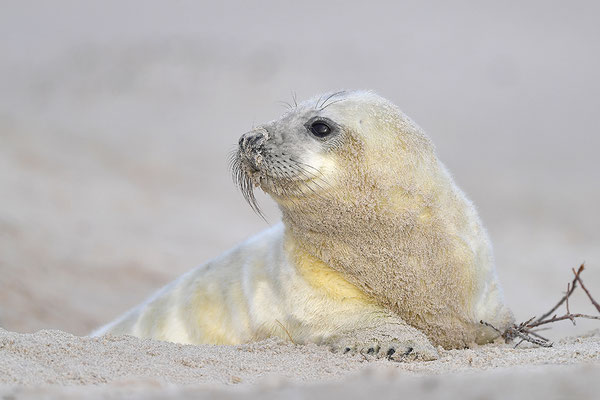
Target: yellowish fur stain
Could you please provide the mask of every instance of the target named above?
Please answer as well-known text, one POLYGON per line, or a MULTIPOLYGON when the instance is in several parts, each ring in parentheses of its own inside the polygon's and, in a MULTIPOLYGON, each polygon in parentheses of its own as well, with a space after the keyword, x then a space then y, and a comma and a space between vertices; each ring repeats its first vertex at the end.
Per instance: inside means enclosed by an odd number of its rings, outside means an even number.
POLYGON ((194 321, 201 336, 203 343, 218 344, 237 344, 237 340, 231 336, 231 332, 234 332, 231 322, 229 314, 224 311, 225 300, 218 290, 211 290, 210 285, 206 285, 206 287, 200 287, 195 290, 195 294, 191 300, 190 306, 195 311, 191 314, 196 316, 194 321))
POLYGON ((373 299, 357 287, 344 278, 342 274, 328 266, 327 264, 302 249, 297 245, 298 241, 293 239, 288 236, 285 241, 285 246, 289 256, 293 259, 297 271, 308 284, 332 300, 341 301, 353 300, 370 304, 376 303, 373 299))

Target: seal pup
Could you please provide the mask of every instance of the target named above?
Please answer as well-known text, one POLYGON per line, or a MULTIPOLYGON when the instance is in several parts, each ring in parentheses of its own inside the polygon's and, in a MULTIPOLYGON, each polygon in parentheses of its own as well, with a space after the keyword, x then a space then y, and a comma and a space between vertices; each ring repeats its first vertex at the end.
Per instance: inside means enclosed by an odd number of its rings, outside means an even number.
POLYGON ((371 354, 399 360, 413 359, 430 360, 438 357, 434 344, 449 348, 463 348, 475 343, 483 344, 498 337, 494 330, 479 323, 481 319, 502 330, 514 320, 506 306, 495 270, 490 242, 473 205, 466 199, 435 154, 434 147, 424 132, 392 103, 370 91, 345 91, 319 96, 296 105, 278 119, 259 126, 241 137, 231 165, 235 180, 253 209, 260 212, 252 191, 258 186, 276 201, 282 213, 282 222, 213 260, 184 275, 117 320, 98 330, 95 334, 125 334, 182 343, 239 344, 275 336, 296 343, 316 343, 330 346, 334 351, 371 354))

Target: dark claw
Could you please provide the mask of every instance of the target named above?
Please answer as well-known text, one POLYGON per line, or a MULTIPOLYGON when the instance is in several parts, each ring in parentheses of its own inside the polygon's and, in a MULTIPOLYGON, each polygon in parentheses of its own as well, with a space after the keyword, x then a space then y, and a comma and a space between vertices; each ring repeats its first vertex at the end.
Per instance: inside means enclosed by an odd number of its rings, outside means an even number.
POLYGON ((344 351, 344 355, 345 354, 351 351, 351 348, 347 347, 346 347, 344 351))
POLYGON ((373 347, 372 347, 368 349, 367 354, 373 354, 375 350, 374 349, 373 347))
POLYGON ((387 357, 390 358, 391 358, 392 355, 396 352, 394 348, 390 348, 387 352, 387 357))
POLYGON ((406 356, 413 352, 414 348, 413 350, 413 347, 409 347, 405 353, 404 352, 403 356, 406 356))

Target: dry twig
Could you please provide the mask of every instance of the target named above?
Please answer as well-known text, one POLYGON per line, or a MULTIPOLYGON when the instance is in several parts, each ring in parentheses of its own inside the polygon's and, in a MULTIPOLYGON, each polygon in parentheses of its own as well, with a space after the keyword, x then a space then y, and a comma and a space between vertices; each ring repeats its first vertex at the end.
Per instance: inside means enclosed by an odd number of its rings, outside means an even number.
POLYGON ((493 329, 508 343, 512 342, 515 338, 521 339, 514 347, 518 346, 524 341, 529 342, 542 347, 552 347, 552 342, 548 339, 536 333, 539 329, 533 330, 540 326, 568 319, 575 325, 575 319, 579 318, 600 320, 600 316, 577 313, 570 313, 569 298, 576 288, 578 282, 596 309, 600 312, 600 305, 594 299, 591 294, 585 286, 580 276, 585 267, 583 263, 577 270, 573 269, 574 277, 572 282, 568 284, 566 293, 554 307, 537 319, 534 317, 526 321, 519 324, 514 324, 503 331, 501 331, 492 325, 484 321, 479 322, 493 329), (558 316, 554 313, 564 302, 566 306, 566 314, 558 316))
POLYGON ((279 324, 279 325, 284 331, 285 332, 292 343, 292 344, 296 344, 291 335, 288 329, 277 319, 275 319, 275 322, 279 324))
POLYGON ((577 278, 584 268, 584 264, 581 264, 576 273, 573 268, 575 275, 573 280, 570 285, 570 288, 560 301, 551 309, 547 312, 538 318, 538 321, 542 321, 550 315, 560 307, 571 295, 576 288, 577 282, 577 278))
MULTIPOLYGON (((599 312, 600 312, 600 304, 597 303, 593 298, 588 290, 583 283, 579 275, 579 271, 577 272, 576 273, 574 269, 572 269, 574 274, 575 274, 575 278, 579 283, 586 294, 592 303, 599 312)), ((583 263, 580 267, 580 270, 583 270, 583 263)))

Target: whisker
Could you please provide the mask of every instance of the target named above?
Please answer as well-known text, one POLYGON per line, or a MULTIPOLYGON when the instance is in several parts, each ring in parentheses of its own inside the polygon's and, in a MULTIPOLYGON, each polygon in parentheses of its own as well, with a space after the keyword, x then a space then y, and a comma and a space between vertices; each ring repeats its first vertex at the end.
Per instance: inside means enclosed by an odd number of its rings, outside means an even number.
POLYGON ((311 180, 309 184, 309 182, 302 182, 305 186, 309 188, 314 194, 323 199, 327 199, 332 200, 333 198, 318 182, 318 177, 317 177, 313 175, 312 176, 308 175, 308 172, 304 170, 300 170, 300 171, 307 179, 311 180), (310 184, 313 184, 323 191, 323 193, 326 193, 326 197, 318 193, 311 187, 310 188, 310 184))
MULTIPOLYGON (((330 200, 332 199, 328 194, 326 198, 320 193, 319 193, 313 188, 312 188, 308 182, 302 181, 301 180, 302 185, 310 190, 314 195, 323 200, 330 200)), ((323 191, 323 192, 328 193, 314 180, 310 182, 310 183, 314 184, 318 187, 323 191)), ((311 179, 311 177, 307 175, 305 171, 299 171, 303 176, 309 179, 311 179)))
POLYGON ((229 158, 229 165, 233 180, 236 186, 242 194, 245 200, 250 206, 253 211, 257 214, 266 222, 268 222, 258 203, 254 193, 254 185, 252 180, 243 169, 239 155, 237 151, 231 151, 229 158))
POLYGON ((277 103, 285 107, 290 111, 292 111, 294 109, 292 105, 289 103, 285 101, 277 101, 277 103))
POLYGON ((321 111, 334 104, 345 101, 347 99, 341 99, 333 101, 326 105, 321 108, 320 111, 321 111))
MULTIPOLYGON (((319 179, 329 187, 332 188, 332 186, 325 178, 322 172, 316 168, 310 165, 290 157, 290 161, 294 162, 299 167, 305 167, 309 168, 313 170, 318 174, 321 176, 317 179, 319 179)), ((314 178, 316 179, 317 177, 315 173, 312 173, 314 178)))
POLYGON ((319 106, 318 106, 322 98, 322 94, 318 99, 314 107, 315 109, 319 109, 319 106))
POLYGON ((345 93, 345 90, 343 90, 331 94, 323 101, 320 107, 316 107, 319 108, 321 110, 323 110, 324 106, 327 102, 329 100, 334 97, 343 93, 345 93))
POLYGON ((233 167, 236 162, 239 162, 238 157, 238 148, 236 145, 236 147, 229 151, 227 158, 228 162, 228 167, 230 171, 233 171, 233 167))
MULTIPOLYGON (((320 181, 330 188, 332 187, 327 181, 313 173, 307 170, 298 162, 291 159, 293 161, 297 164, 293 167, 297 170, 295 172, 303 175, 306 179, 311 181, 309 182, 302 181, 302 184, 310 190, 316 195, 320 198, 324 200, 333 200, 333 196, 324 188, 319 184, 319 180, 320 181), (309 185, 313 184, 321 189, 322 193, 317 192, 309 185), (324 192, 325 196, 322 194, 324 192)), ((312 168, 316 171, 321 175, 323 174, 315 168, 306 164, 305 165, 312 168)))
MULTIPOLYGON (((285 179, 284 181, 279 183, 279 187, 288 195, 288 200, 294 204, 294 206, 298 207, 298 205, 293 198, 299 194, 304 194, 303 187, 305 187, 312 191, 314 195, 320 198, 324 198, 312 188, 308 185, 305 184, 305 182, 294 179, 296 176, 292 175, 292 173, 274 164, 273 168, 277 173, 285 179)), ((310 178, 308 175, 302 172, 295 169, 293 173, 298 174, 299 173, 309 180, 310 178)))

